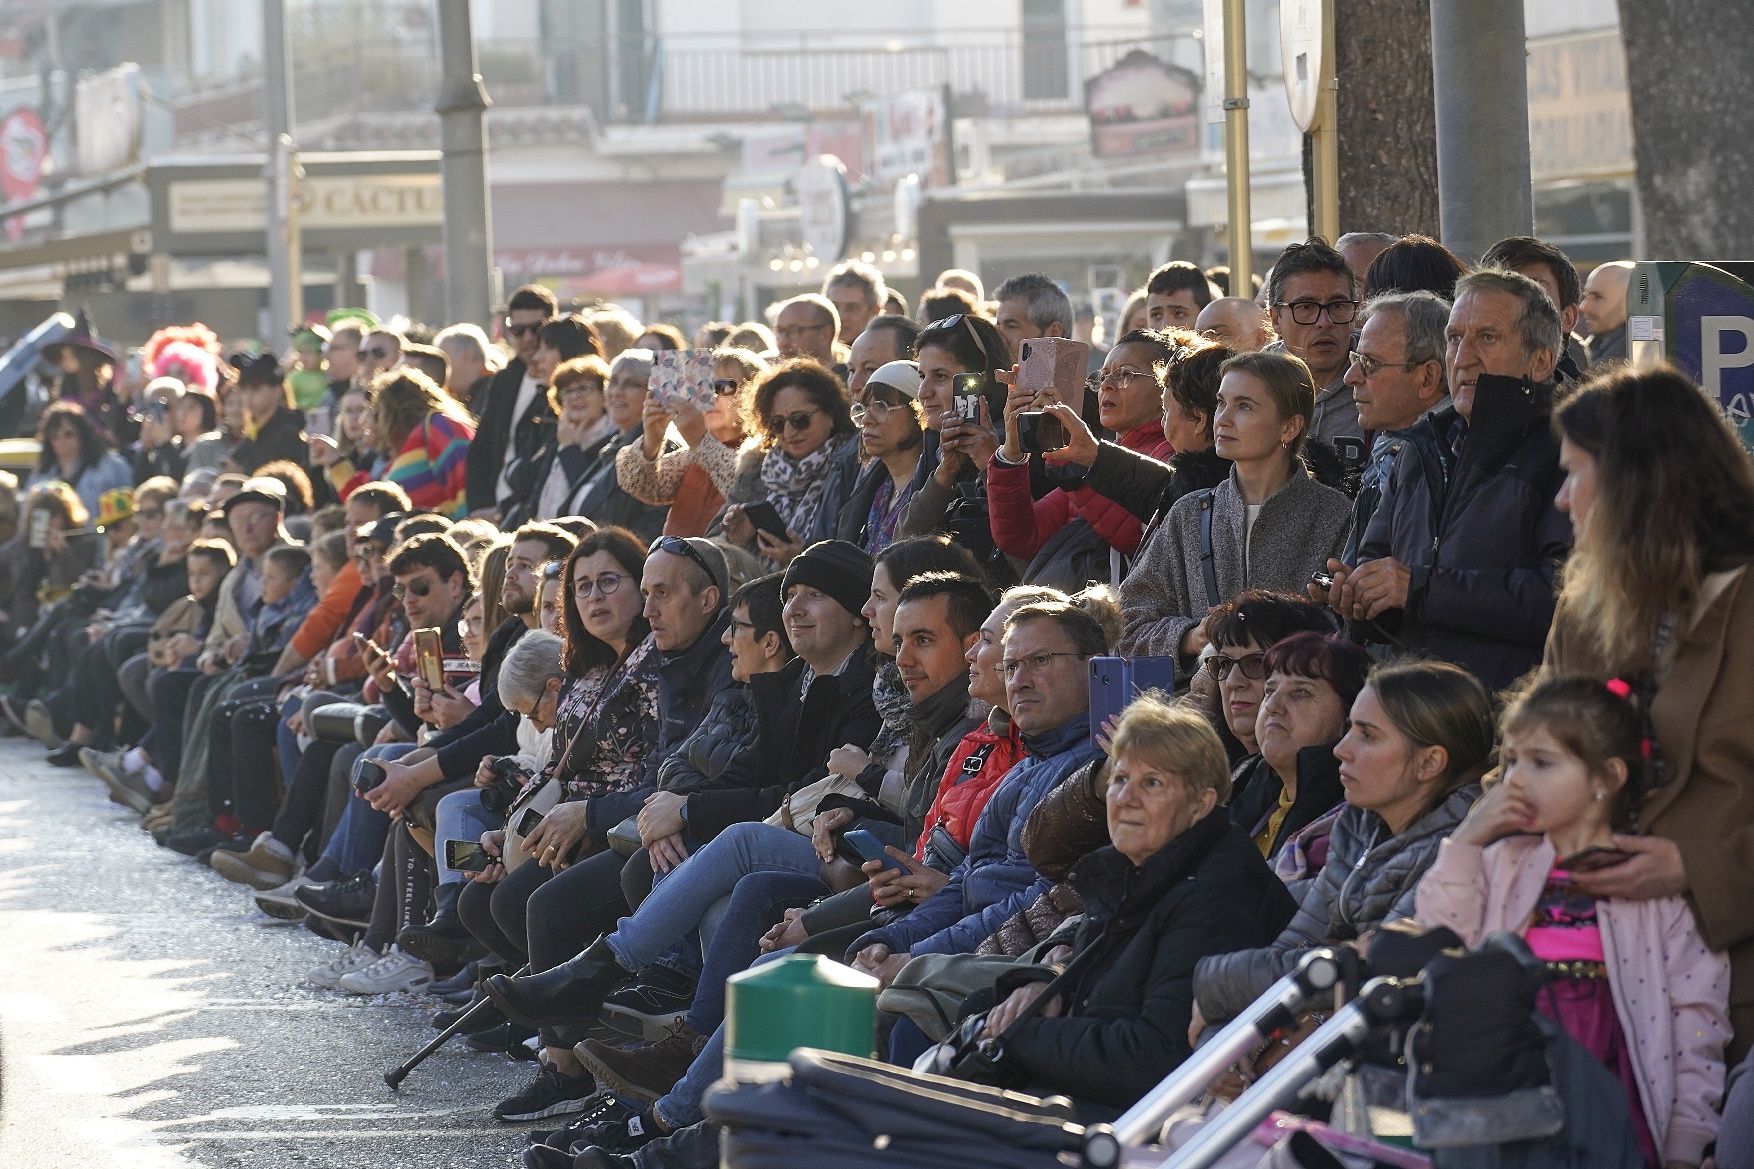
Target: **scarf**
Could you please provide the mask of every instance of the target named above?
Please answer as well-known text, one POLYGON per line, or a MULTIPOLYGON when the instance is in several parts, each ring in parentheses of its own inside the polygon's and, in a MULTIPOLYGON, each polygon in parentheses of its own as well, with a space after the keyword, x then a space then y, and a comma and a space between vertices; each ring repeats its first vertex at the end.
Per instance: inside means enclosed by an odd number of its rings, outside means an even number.
MULTIPOLYGON (((565 504, 574 484, 563 467, 558 448, 554 453, 550 463, 547 480, 541 487, 536 516, 549 517, 565 514, 565 504)), ((619 431, 609 414, 603 414, 581 437, 575 445, 583 451, 591 451, 619 431)))
POLYGON ((873 762, 884 762, 909 743, 913 728, 912 703, 893 658, 886 658, 876 671, 873 695, 874 705, 882 720, 882 724, 867 753, 873 762))
POLYGON ((824 491, 835 455, 843 444, 832 438, 802 460, 795 460, 777 448, 768 453, 761 465, 761 481, 769 500, 793 535, 808 543, 823 502, 824 491))

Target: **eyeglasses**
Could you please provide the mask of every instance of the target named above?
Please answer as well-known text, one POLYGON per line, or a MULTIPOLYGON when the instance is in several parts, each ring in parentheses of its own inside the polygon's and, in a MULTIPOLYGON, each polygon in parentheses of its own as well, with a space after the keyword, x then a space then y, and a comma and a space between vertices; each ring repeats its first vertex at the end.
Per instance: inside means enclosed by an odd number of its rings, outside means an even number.
POLYGON ((391 353, 387 348, 375 347, 358 349, 357 356, 359 360, 384 360, 390 357, 391 353))
POLYGON ((1265 653, 1253 653, 1238 659, 1219 654, 1208 659, 1208 668, 1216 681, 1222 682, 1227 679, 1233 670, 1240 669, 1244 678, 1257 681, 1266 678, 1268 673, 1265 663, 1265 653))
POLYGON ((1353 321, 1357 308, 1356 302, 1348 299, 1329 302, 1320 302, 1312 300, 1301 300, 1287 303, 1282 301, 1278 306, 1289 309, 1294 322, 1301 325, 1314 325, 1325 311, 1331 322, 1339 325, 1353 321))
POLYGON ((1105 385, 1112 384, 1123 391, 1127 389, 1135 379, 1143 377, 1156 380, 1151 372, 1127 366, 1121 366, 1110 369, 1106 368, 1088 378, 1087 385, 1092 389, 1100 389, 1105 385))
POLYGON ((591 392, 604 393, 604 387, 601 382, 590 378, 579 378, 556 388, 557 395, 563 399, 569 397, 591 392))
POLYGON ((606 598, 617 592, 626 577, 621 573, 607 572, 594 579, 580 579, 575 581, 574 590, 576 595, 586 597, 594 593, 606 598))
POLYGON ((906 410, 904 405, 874 401, 869 403, 854 404, 851 408, 851 419, 856 426, 864 426, 868 418, 874 425, 883 426, 894 412, 906 410))
POLYGON ((1008 679, 1013 678, 1023 667, 1038 673, 1046 669, 1054 658, 1063 657, 1076 658, 1082 660, 1087 659, 1090 655, 1073 651, 1043 651, 1016 659, 1002 659, 1001 666, 1003 675, 1008 679))
POLYGON ((428 578, 418 577, 406 582, 397 582, 392 587, 392 595, 397 599, 402 599, 411 594, 417 597, 425 597, 431 594, 436 586, 436 582, 428 578))
POLYGON ((718 583, 718 577, 698 550, 686 538, 670 535, 662 537, 652 545, 652 550, 686 557, 694 563, 706 576, 709 582, 716 587, 718 583))
POLYGON ((1430 358, 1420 361, 1386 362, 1369 356, 1359 351, 1354 351, 1348 355, 1348 364, 1358 367, 1366 378, 1373 377, 1379 370, 1387 368, 1410 369, 1436 358, 1430 358))
POLYGON ((723 397, 737 394, 742 386, 736 379, 716 379, 711 383, 715 395, 723 397))
POLYGON ((769 418, 769 429, 776 434, 792 431, 802 432, 808 429, 812 421, 822 411, 813 409, 796 411, 784 416, 776 415, 769 418))
POLYGON ((165 516, 165 512, 163 508, 142 508, 137 511, 138 518, 145 520, 156 520, 161 519, 165 516))
POLYGON ((733 616, 727 621, 733 631, 744 629, 749 629, 752 633, 756 628, 755 623, 738 619, 733 616))
POLYGON ((538 332, 546 322, 515 324, 508 319, 504 324, 504 330, 509 336, 518 337, 532 335, 538 332))

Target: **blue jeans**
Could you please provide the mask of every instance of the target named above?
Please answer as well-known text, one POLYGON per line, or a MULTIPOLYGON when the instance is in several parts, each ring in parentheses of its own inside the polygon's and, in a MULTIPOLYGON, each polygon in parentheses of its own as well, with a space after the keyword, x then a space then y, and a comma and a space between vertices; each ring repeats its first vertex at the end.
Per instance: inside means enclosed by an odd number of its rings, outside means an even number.
MULTIPOLYGON (((698 927, 714 904, 733 892, 741 878, 754 873, 787 873, 816 878, 821 866, 810 840, 794 831, 748 821, 731 826, 680 865, 671 876, 683 878, 660 881, 632 916, 621 918, 616 930, 604 938, 622 967, 635 972, 657 961, 698 927)), ((827 892, 818 879, 816 891, 827 892)))
MULTIPOLYGON (((350 876, 369 870, 381 859, 391 824, 390 816, 371 807, 355 788, 351 793, 335 830, 323 851, 322 860, 327 861, 341 873, 350 876)), ((370 746, 355 762, 355 776, 359 760, 371 759, 395 760, 413 751, 416 746, 410 742, 370 746)))
POLYGON ((503 827, 503 817, 492 816, 482 804, 480 788, 468 788, 449 793, 437 802, 435 813, 435 839, 437 843, 437 884, 462 884, 466 875, 451 868, 446 861, 445 842, 452 840, 476 842, 483 833, 503 827))
MULTIPOLYGON (((669 1092, 654 1103, 654 1110, 665 1126, 673 1130, 698 1123, 705 1119, 703 1105, 705 1092, 722 1076, 725 1053, 725 1027, 722 1021, 713 1031, 704 1049, 693 1061, 684 1075, 669 1092)), ((759 957, 753 965, 759 965, 778 960, 795 952, 792 947, 759 957)))
POLYGON ((765 872, 752 874, 739 880, 730 898, 720 927, 704 945, 704 960, 696 991, 685 1022, 697 1033, 712 1033, 724 1021, 725 979, 744 970, 760 957, 758 944, 765 931, 782 916, 785 909, 807 904, 823 891, 818 878, 790 873, 765 872))

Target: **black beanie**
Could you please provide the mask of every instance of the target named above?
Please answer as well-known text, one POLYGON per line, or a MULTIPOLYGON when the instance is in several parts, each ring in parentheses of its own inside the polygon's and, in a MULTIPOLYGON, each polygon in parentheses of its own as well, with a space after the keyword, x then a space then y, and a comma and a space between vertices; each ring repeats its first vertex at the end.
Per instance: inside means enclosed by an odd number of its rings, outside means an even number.
POLYGON ((814 588, 833 599, 851 614, 858 616, 869 597, 875 562, 863 549, 847 541, 824 540, 810 546, 790 562, 783 579, 782 598, 797 584, 814 588))

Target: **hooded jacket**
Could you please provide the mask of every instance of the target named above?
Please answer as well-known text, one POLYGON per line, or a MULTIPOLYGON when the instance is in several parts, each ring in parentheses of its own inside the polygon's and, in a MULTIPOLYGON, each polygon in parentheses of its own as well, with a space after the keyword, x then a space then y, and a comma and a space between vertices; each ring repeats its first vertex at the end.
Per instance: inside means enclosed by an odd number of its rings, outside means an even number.
POLYGON ((1247 835, 1219 810, 1195 822, 1139 866, 1108 845, 1079 861, 1070 880, 1086 906, 1073 949, 1080 965, 1063 999, 1063 1017, 1027 1019, 1005 1033, 1004 1064, 1026 1072, 1032 1089, 1072 1095, 1086 1119, 1111 1118, 1134 1103, 1187 1058, 1195 965, 1203 957, 1264 946, 1287 924, 1297 905, 1269 869, 1247 835))
POLYGON ((1391 920, 1413 916, 1415 887, 1435 859, 1439 843, 1454 831, 1482 791, 1476 782, 1458 788, 1401 833, 1390 834, 1384 821, 1374 813, 1348 804, 1337 820, 1330 838, 1328 857, 1319 875, 1305 888, 1298 908, 1288 927, 1268 946, 1202 958, 1195 975, 1195 992, 1204 1019, 1214 1023, 1231 1020, 1294 966, 1308 949, 1331 942, 1351 941, 1391 920))
POLYGON ((1476 385, 1471 424, 1463 424, 1453 406, 1420 421, 1359 546, 1358 563, 1391 556, 1409 569, 1408 603, 1398 617, 1386 612, 1378 621, 1412 651, 1444 659, 1469 669, 1490 689, 1503 689, 1538 663, 1554 612, 1556 576, 1573 543, 1570 522, 1553 504, 1562 481, 1557 442, 1549 426, 1553 387, 1483 374, 1476 385), (1459 451, 1451 440, 1459 432, 1459 451))
POLYGON ((1029 864, 1022 840, 1027 817, 1044 796, 1098 753, 1091 741, 1087 710, 1062 726, 1023 738, 1026 757, 1009 772, 983 810, 970 842, 969 854, 953 869, 949 882, 910 912, 881 928, 867 932, 849 947, 849 955, 871 944, 884 944, 894 953, 970 953, 1008 917, 1030 905, 1050 883, 1029 864))

